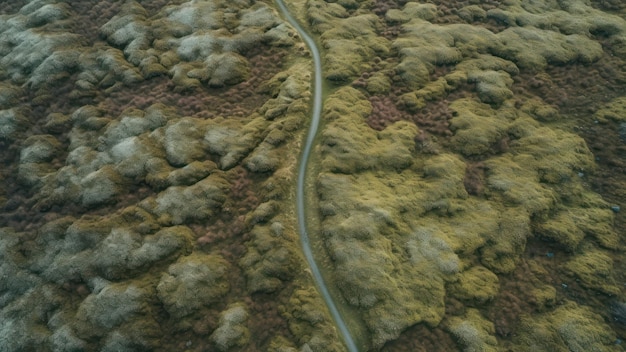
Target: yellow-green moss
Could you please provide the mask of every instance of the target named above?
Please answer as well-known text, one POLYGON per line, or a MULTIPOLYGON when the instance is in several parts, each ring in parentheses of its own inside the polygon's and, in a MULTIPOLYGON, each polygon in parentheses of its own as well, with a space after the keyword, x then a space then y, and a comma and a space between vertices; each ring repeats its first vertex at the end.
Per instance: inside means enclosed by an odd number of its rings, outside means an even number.
POLYGON ((463 316, 459 317, 453 317, 446 321, 446 329, 451 333, 466 352, 494 352, 499 351, 498 344, 495 334, 495 328, 492 322, 483 317, 477 309, 469 308, 463 316))
POLYGON ((473 266, 468 270, 463 272, 458 275, 458 281, 453 283, 449 287, 449 294, 450 294, 457 298, 468 302, 473 305, 476 304, 482 304, 493 299, 497 294, 499 290, 499 279, 494 273, 481 266, 473 266))
POLYGON ((613 273, 613 261, 605 250, 598 249, 591 245, 587 244, 581 248, 581 253, 576 255, 570 260, 562 265, 566 273, 579 281, 584 287, 602 292, 611 295, 618 295, 621 291, 617 285, 613 273))
POLYGON ((543 313, 537 316, 524 315, 521 320, 520 326, 513 340, 515 350, 524 351, 573 351, 577 352, 596 351, 615 351, 615 336, 611 329, 605 324, 602 317, 592 312, 589 307, 582 306, 570 301, 566 302, 554 311, 543 313))
POLYGON ((618 97, 613 100, 608 104, 599 110, 594 114, 594 118, 601 122, 606 122, 607 120, 611 120, 617 122, 622 122, 626 121, 626 97, 618 97))

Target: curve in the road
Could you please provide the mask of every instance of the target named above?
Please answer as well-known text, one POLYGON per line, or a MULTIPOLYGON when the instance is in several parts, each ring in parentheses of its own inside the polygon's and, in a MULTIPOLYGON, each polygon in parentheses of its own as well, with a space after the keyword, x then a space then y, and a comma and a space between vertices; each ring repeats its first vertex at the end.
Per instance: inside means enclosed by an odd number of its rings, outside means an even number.
POLYGON ((320 53, 315 42, 291 14, 289 10, 282 0, 275 0, 285 19, 296 29, 312 53, 314 65, 314 83, 313 106, 311 121, 299 165, 298 170, 296 190, 296 203, 300 235, 303 251, 315 281, 326 304, 344 341, 349 352, 358 352, 357 346, 327 287, 314 257, 311 247, 307 230, 305 210, 305 183, 308 160, 310 155, 321 118, 322 100, 322 69, 320 53))

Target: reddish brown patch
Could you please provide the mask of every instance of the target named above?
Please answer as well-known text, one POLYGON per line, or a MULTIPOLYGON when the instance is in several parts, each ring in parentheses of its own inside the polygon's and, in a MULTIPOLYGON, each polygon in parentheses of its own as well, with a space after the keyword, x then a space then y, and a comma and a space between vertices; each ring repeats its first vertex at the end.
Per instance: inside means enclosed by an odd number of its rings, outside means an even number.
POLYGON ((406 114, 398 109, 390 96, 373 96, 369 98, 369 100, 372 106, 372 111, 370 115, 367 119, 367 124, 372 128, 378 130, 382 130, 392 123, 406 118, 406 114))
POLYGON ((261 351, 263 346, 267 346, 275 336, 284 336, 295 340, 288 327, 288 321, 284 319, 280 312, 280 307, 278 302, 284 302, 288 299, 287 295, 290 290, 286 290, 286 292, 276 294, 256 293, 251 296, 246 298, 246 302, 250 309, 249 328, 254 341, 252 345, 255 351, 261 351))
POLYGON ((467 192, 472 195, 478 196, 482 196, 484 191, 484 187, 486 166, 483 162, 473 162, 468 164, 466 168, 464 179, 464 186, 467 192))
POLYGON ((458 351, 459 349, 451 336, 440 327, 434 328, 430 328, 423 324, 418 324, 405 330, 398 339, 389 342, 382 347, 382 352, 439 352, 458 351))
POLYGON ((502 338, 509 338, 516 330, 522 314, 531 314, 536 311, 536 307, 533 303, 534 298, 531 294, 534 287, 541 282, 531 270, 526 261, 521 261, 517 266, 513 273, 506 275, 499 275, 500 283, 500 290, 493 302, 486 309, 488 318, 494 323, 497 335, 502 338))
POLYGON ((381 36, 382 36, 387 39, 392 41, 396 39, 402 32, 402 29, 400 25, 390 25, 385 27, 385 29, 381 32, 381 36))
POLYGON ((395 96, 373 96, 369 98, 372 105, 372 112, 365 122, 372 128, 378 130, 382 130, 394 122, 401 120, 410 121, 414 123, 421 129, 431 134, 439 136, 448 137, 453 135, 449 128, 449 121, 452 117, 452 112, 449 108, 449 101, 445 100, 428 102, 427 106, 415 112, 410 112, 398 107, 395 96))

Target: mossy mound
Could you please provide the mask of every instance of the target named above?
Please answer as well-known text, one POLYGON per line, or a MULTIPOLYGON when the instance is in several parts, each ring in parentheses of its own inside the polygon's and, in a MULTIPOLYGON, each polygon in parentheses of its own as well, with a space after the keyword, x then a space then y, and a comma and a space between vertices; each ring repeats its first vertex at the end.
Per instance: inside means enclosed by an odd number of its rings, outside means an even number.
POLYGON ((69 23, 71 16, 67 4, 50 2, 39 2, 30 6, 24 6, 19 13, 12 15, 2 15, 0 50, 2 57, 0 61, 0 77, 10 80, 18 84, 27 82, 37 88, 44 83, 69 76, 66 71, 74 69, 77 65, 77 59, 85 41, 80 35, 57 29, 69 23))
POLYGON ((27 112, 29 111, 25 109, 9 108, 11 109, 0 110, 0 140, 6 140, 10 141, 14 140, 19 136, 19 132, 22 132, 24 128, 28 123, 27 112))
POLYGON ((376 35, 378 19, 375 15, 362 15, 339 19, 335 18, 328 22, 334 24, 334 27, 324 32, 321 36, 322 43, 326 50, 325 59, 325 77, 332 81, 344 81, 356 77, 362 70, 367 68, 372 59, 376 56, 388 53, 389 49, 389 44, 385 39, 381 38, 376 35))
MULTIPOLYGON (((337 3, 328 3, 316 0, 307 2, 307 15, 314 30, 320 33, 320 39, 325 50, 324 55, 324 74, 327 79, 340 83, 356 78, 362 71, 371 68, 372 59, 377 56, 389 54, 390 43, 385 39, 377 35, 382 25, 380 19, 372 14, 358 13, 349 17, 347 8, 352 7, 347 4, 341 5, 337 3)), ((365 4, 353 3, 354 7, 361 7, 365 4)))
POLYGON ((163 275, 157 287, 159 299, 164 303, 169 314, 177 318, 182 318, 194 312, 199 308, 213 304, 226 294, 230 288, 225 276, 229 268, 229 263, 219 256, 206 256, 195 253, 181 258, 169 267, 168 272, 163 275))
POLYGON ((468 309, 465 315, 461 317, 454 317, 446 322, 448 331, 457 339, 458 343, 462 346, 464 351, 475 351, 494 352, 499 350, 497 340, 495 337, 495 328, 491 322, 481 316, 480 312, 475 309, 468 309))
POLYGON ((219 1, 212 1, 208 3, 196 3, 188 2, 180 5, 167 7, 154 18, 147 18, 145 10, 138 3, 130 3, 123 7, 122 12, 102 27, 101 32, 109 42, 123 49, 126 58, 132 65, 137 66, 144 77, 148 77, 169 73, 181 90, 189 89, 204 84, 213 87, 237 84, 248 78, 250 74, 250 64, 243 55, 259 41, 266 41, 279 45, 293 45, 291 40, 276 41, 278 27, 281 23, 276 13, 264 4, 258 3, 249 7, 242 4, 229 4, 219 1), (233 16, 232 11, 236 11, 238 16, 233 16), (159 36, 153 41, 154 34, 159 36))
POLYGON ((328 100, 329 109, 325 112, 326 119, 333 119, 333 123, 322 132, 321 151, 325 158, 324 167, 334 172, 348 173, 381 167, 386 168, 405 169, 411 162, 411 154, 414 147, 413 137, 418 133, 416 127, 404 122, 399 123, 382 132, 374 132, 362 122, 369 114, 371 110, 370 103, 364 102, 364 98, 359 92, 352 88, 342 88, 335 97, 328 100), (371 142, 377 140, 381 141, 376 145, 371 142), (368 155, 362 152, 367 149, 368 155))
POLYGON ((243 304, 235 304, 230 307, 221 314, 218 328, 211 334, 210 338, 219 351, 227 351, 234 347, 241 347, 247 345, 250 338, 250 334, 249 330, 246 326, 246 322, 249 316, 243 304))
POLYGON ((344 351, 344 346, 331 331, 335 330, 331 327, 333 322, 325 317, 325 313, 322 307, 323 303, 314 288, 309 289, 299 288, 296 289, 290 299, 289 306, 294 308, 289 310, 285 309, 284 313, 287 317, 289 322, 289 330, 295 335, 304 337, 305 346, 312 351, 319 352, 327 351, 334 352, 344 351))
POLYGON ((615 349, 615 336, 611 329, 605 324, 601 316, 594 313, 587 307, 579 305, 573 302, 567 302, 552 312, 542 314, 536 317, 526 316, 522 318, 522 324, 517 336, 513 339, 520 350, 535 351, 555 351, 560 350, 581 351, 611 351, 615 349))
POLYGON ((579 207, 565 208, 556 215, 545 222, 540 224, 536 232, 541 236, 560 243, 569 251, 574 251, 585 237, 595 238, 602 246, 612 249, 617 249, 618 237, 612 228, 613 220, 613 214, 606 203, 599 207, 579 207))
POLYGON ((475 266, 461 273, 458 277, 458 282, 451 284, 450 290, 453 296, 467 301, 471 304, 475 302, 478 304, 482 304, 494 298, 498 292, 499 288, 499 281, 497 276, 486 268, 479 266, 475 266))
POLYGON ((607 120, 611 120, 615 122, 626 122, 626 97, 618 97, 612 101, 604 107, 596 112, 593 117, 602 122, 607 122, 607 120))
POLYGON ((607 251, 595 248, 591 244, 587 244, 581 247, 581 253, 562 265, 565 272, 586 288, 598 291, 612 296, 620 294, 620 290, 615 280, 613 270, 613 261, 607 251))
POLYGON ((250 234, 253 239, 250 247, 248 251, 241 261, 241 265, 245 268, 247 280, 247 290, 252 293, 261 292, 274 292, 279 288, 283 286, 283 281, 288 281, 293 279, 296 272, 302 271, 301 264, 297 260, 297 245, 293 243, 291 238, 287 238, 283 232, 283 225, 279 222, 274 222, 267 226, 258 225, 253 228, 250 234))

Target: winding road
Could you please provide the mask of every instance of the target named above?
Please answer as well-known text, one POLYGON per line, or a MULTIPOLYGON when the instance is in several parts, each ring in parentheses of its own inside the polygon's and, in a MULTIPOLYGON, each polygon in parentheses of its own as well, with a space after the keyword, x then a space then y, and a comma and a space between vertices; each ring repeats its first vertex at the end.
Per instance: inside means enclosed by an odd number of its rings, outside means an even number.
POLYGON ((275 0, 285 19, 296 29, 312 53, 314 65, 314 79, 313 108, 311 121, 299 164, 297 177, 296 202, 298 222, 302 248, 314 279, 323 298, 332 316, 339 331, 343 338, 349 352, 359 352, 351 334, 326 285, 315 259, 311 247, 307 227, 305 211, 305 181, 308 161, 318 129, 321 117, 321 111, 323 103, 322 98, 322 69, 320 53, 315 42, 291 14, 288 9, 283 0, 275 0))

